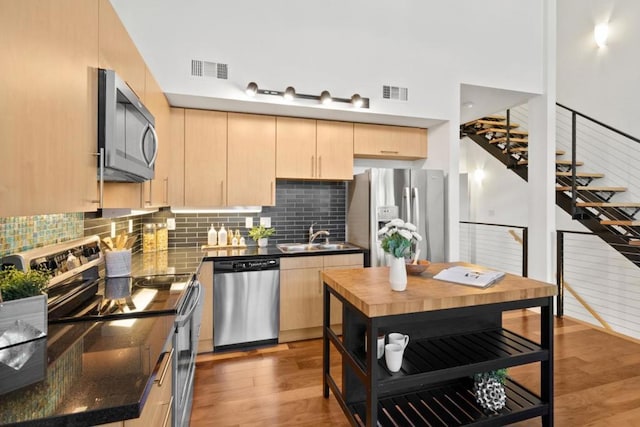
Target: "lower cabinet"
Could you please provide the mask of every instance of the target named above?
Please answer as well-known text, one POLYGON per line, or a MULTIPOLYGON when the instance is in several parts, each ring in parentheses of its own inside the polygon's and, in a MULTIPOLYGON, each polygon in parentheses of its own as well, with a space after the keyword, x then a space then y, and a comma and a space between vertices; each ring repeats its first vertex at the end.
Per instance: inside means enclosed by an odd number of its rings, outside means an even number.
MULTIPOLYGON (((321 271, 329 269, 361 268, 363 264, 363 254, 346 254, 342 255, 334 255, 281 258, 280 265, 280 325, 279 342, 285 342, 322 337, 323 312, 323 301, 321 271)), ((340 304, 333 296, 331 300, 332 308, 331 324, 337 326, 342 322, 340 304)))
POLYGON ((214 327, 213 322, 213 261, 202 262, 199 272, 199 279, 204 291, 204 300, 198 347, 198 353, 213 352, 213 331, 214 327))
POLYGON ((162 359, 159 363, 157 374, 142 411, 140 417, 101 425, 100 427, 148 427, 152 426, 165 427, 171 426, 173 401, 172 390, 172 379, 173 350, 163 353, 162 359))

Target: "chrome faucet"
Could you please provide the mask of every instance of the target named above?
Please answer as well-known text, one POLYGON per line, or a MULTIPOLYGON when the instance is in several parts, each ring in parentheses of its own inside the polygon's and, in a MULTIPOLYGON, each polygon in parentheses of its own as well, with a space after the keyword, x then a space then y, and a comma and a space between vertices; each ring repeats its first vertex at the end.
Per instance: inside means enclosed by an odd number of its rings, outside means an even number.
POLYGON ((313 228, 313 226, 317 224, 318 223, 314 223, 310 226, 309 231, 309 245, 311 245, 316 238, 321 235, 329 236, 330 232, 326 230, 320 230, 314 233, 313 228))

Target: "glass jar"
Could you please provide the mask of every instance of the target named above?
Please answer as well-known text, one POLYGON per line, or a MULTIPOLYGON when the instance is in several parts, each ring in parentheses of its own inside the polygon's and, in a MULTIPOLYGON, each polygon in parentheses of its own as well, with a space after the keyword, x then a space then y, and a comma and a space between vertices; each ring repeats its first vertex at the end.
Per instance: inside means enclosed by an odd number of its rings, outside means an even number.
POLYGON ((156 223, 156 251, 164 251, 168 250, 168 229, 166 223, 156 223))
POLYGON ((143 231, 143 238, 142 245, 143 253, 154 252, 157 250, 156 241, 156 224, 148 223, 150 224, 144 224, 143 231))

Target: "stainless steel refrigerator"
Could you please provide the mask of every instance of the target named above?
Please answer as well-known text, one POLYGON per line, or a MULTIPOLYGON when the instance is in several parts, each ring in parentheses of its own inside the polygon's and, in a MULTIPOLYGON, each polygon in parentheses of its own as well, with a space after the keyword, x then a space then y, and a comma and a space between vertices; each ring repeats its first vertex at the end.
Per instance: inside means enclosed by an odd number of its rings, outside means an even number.
POLYGON ((348 184, 347 213, 347 240, 369 250, 369 255, 365 262, 366 266, 375 266, 388 265, 377 234, 378 230, 387 222, 397 217, 417 225, 419 234, 424 238, 418 245, 421 259, 427 259, 433 262, 443 262, 445 258, 445 211, 444 172, 439 170, 405 169, 390 169, 372 168, 361 174, 355 175, 353 181, 348 184))

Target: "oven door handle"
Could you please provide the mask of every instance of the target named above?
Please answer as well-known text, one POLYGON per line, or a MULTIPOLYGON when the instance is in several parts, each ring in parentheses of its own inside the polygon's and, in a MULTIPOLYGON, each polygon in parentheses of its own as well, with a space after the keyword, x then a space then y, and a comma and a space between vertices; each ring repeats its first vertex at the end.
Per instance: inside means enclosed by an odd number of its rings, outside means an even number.
POLYGON ((200 301, 202 292, 202 284, 197 280, 194 286, 197 287, 197 297, 191 299, 192 302, 191 305, 186 313, 177 317, 174 325, 178 328, 182 327, 188 322, 189 322, 195 311, 200 301))

